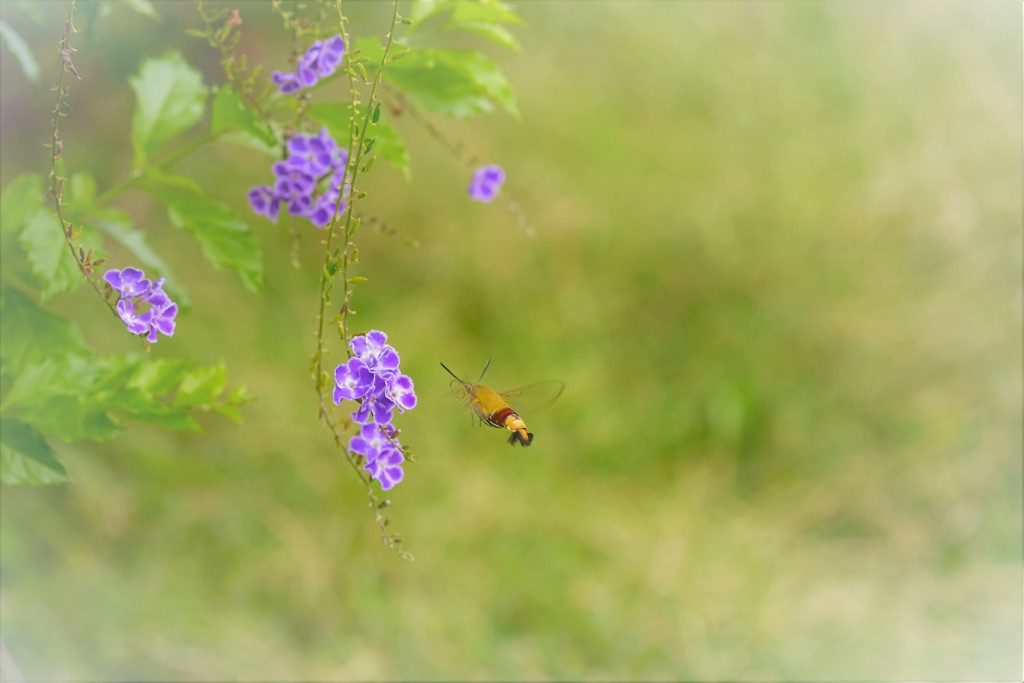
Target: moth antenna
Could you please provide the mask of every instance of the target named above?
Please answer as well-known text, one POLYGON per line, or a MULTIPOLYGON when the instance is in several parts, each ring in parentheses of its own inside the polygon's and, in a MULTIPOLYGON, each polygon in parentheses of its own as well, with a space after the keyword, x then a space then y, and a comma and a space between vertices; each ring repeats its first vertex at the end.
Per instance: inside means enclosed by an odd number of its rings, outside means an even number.
POLYGON ((465 384, 466 383, 457 376, 446 366, 442 363, 440 363, 441 367, 445 369, 449 374, 461 383, 465 384))

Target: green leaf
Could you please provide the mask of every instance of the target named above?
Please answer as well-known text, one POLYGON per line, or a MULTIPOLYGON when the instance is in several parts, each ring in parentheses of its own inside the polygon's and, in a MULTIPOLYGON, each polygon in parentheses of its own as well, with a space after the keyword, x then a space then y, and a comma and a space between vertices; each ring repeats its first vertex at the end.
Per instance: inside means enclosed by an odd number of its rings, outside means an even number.
MULTIPOLYGON (((383 117, 372 125, 371 129, 376 139, 374 150, 402 173, 407 181, 411 176, 410 159, 406 145, 400 134, 383 117)), ((318 103, 311 106, 308 113, 314 119, 327 127, 332 136, 342 145, 348 138, 348 105, 339 103, 318 103)), ((358 107, 357 116, 361 118, 363 109, 358 107)))
POLYGON ((446 26, 446 29, 473 33, 492 41, 517 52, 522 49, 514 35, 502 26, 485 23, 463 23, 456 26, 446 26))
POLYGON ((6 233, 20 231, 26 224, 30 215, 36 210, 42 208, 45 196, 42 178, 36 174, 26 173, 15 177, 7 186, 0 197, 0 232, 6 233))
POLYGON ((501 23, 522 24, 521 19, 512 9, 499 2, 457 2, 444 29, 474 33, 515 51, 520 51, 519 41, 501 23))
POLYGON ((129 83, 135 94, 137 100, 132 122, 132 138, 135 166, 140 167, 167 139, 193 125, 202 117, 207 92, 200 73, 187 64, 180 53, 172 51, 157 59, 150 59, 142 63, 137 75, 129 78, 129 83))
MULTIPOLYGON (((511 87, 496 64, 482 53, 469 50, 437 49, 411 49, 400 59, 387 65, 384 71, 384 78, 403 90, 417 106, 423 109, 463 119, 491 111, 496 103, 513 115, 518 116, 518 108, 511 87)), ((383 50, 375 38, 360 40, 359 47, 372 59, 379 60, 383 50)))
POLYGON ((155 21, 162 21, 161 17, 157 12, 155 8, 149 0, 122 0, 123 3, 135 11, 152 19, 155 21))
POLYGON ((42 308, 30 297, 13 286, 5 283, 0 289, 0 371, 6 377, 13 377, 27 367, 52 357, 69 353, 89 354, 80 332, 70 320, 42 308))
POLYGON ((137 366, 135 373, 127 383, 126 387, 141 390, 146 396, 162 396, 168 393, 181 382, 188 368, 186 361, 171 359, 153 359, 137 366))
MULTIPOLYGON (((29 259, 33 272, 41 281, 43 301, 57 294, 75 289, 85 278, 79 270, 76 259, 72 256, 59 223, 52 211, 45 209, 38 209, 29 216, 27 225, 21 234, 19 240, 29 259)), ((99 237, 90 230, 83 230, 76 244, 86 250, 100 247, 99 237)))
POLYGON ((9 417, 0 417, 0 480, 9 485, 26 485, 33 486, 63 483, 70 479, 69 475, 41 434, 25 423, 9 417))
POLYGON ((120 210, 108 208, 96 212, 87 218, 87 224, 94 227, 100 232, 111 236, 130 252, 151 277, 162 276, 166 278, 165 289, 182 310, 191 308, 191 300, 185 288, 171 270, 169 266, 148 244, 145 232, 134 228, 130 217, 120 210))
POLYGON ((520 49, 517 39, 501 24, 522 24, 523 22, 512 8, 497 0, 483 0, 472 2, 461 0, 417 0, 413 4, 411 12, 416 24, 409 32, 418 31, 423 32, 424 27, 431 26, 436 23, 429 20, 448 12, 448 17, 441 29, 445 31, 462 31, 476 34, 516 51, 520 49))
POLYGON ((181 381, 174 402, 174 406, 204 406, 213 404, 224 389, 227 382, 227 369, 222 363, 217 365, 197 368, 188 372, 181 381))
POLYGON ((96 358, 68 355, 54 359, 50 359, 28 367, 16 377, 5 399, 3 409, 44 434, 56 436, 68 442, 84 440, 102 441, 112 438, 120 431, 120 427, 93 391, 101 367, 96 358))
POLYGON ((72 175, 69 183, 71 194, 71 207, 73 208, 74 216, 80 215, 91 210, 95 200, 97 187, 95 179, 89 172, 79 172, 72 175))
POLYGON ((6 47, 18 62, 24 75, 29 82, 35 84, 39 82, 40 68, 28 46, 18 33, 7 23, 0 19, 0 44, 6 47))
POLYGON ((238 274, 244 286, 251 291, 258 292, 262 284, 262 254, 260 244, 247 223, 230 207, 187 188, 187 183, 179 182, 167 183, 168 176, 146 175, 152 181, 144 187, 167 207, 169 216, 173 224, 188 231, 197 240, 205 257, 216 268, 229 267, 238 274))
POLYGON ((210 132, 214 135, 220 135, 229 131, 235 131, 242 132, 253 138, 263 145, 271 147, 278 143, 275 135, 258 124, 253 111, 250 107, 246 106, 241 96, 229 87, 225 86, 220 88, 215 95, 212 106, 210 126, 210 132))

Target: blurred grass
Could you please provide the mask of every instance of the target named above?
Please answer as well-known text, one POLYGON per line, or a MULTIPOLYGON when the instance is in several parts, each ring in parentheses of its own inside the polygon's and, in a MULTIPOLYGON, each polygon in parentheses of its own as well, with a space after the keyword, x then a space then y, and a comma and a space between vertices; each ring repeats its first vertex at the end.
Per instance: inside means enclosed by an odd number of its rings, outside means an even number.
MULTIPOLYGON (((124 203, 189 284, 196 306, 153 354, 229 361, 232 376, 259 395, 241 426, 210 418, 204 435, 174 435, 137 427, 110 445, 62 448, 76 483, 55 490, 2 490, 3 641, 29 679, 974 679, 1019 679, 1021 663, 1021 10, 1011 3, 712 3, 561 2, 521 4, 524 52, 500 58, 520 96, 521 122, 500 115, 445 130, 509 171, 509 186, 539 234, 528 240, 500 207, 471 204, 462 194, 467 176, 408 119, 396 120, 413 147, 413 184, 383 166, 368 181, 369 209, 420 248, 364 229, 354 326, 387 330, 416 382, 422 405, 402 418, 403 438, 419 455, 393 496, 392 519, 418 560, 405 564, 380 546, 362 492, 316 418, 309 375, 319 258, 315 236, 304 233, 293 270, 287 230, 263 223, 267 295, 254 299, 229 274, 210 270, 191 243, 139 196, 124 203), (538 437, 532 449, 511 451, 496 431, 475 428, 451 403, 440 361, 470 376, 490 357, 489 379, 498 389, 556 376, 569 388, 552 409, 527 419, 538 437)), ((90 78, 74 88, 65 153, 71 167, 96 167, 104 185, 122 175, 131 101, 122 83, 139 58, 179 42, 177 29, 194 21, 190 4, 161 4, 163 26, 120 12, 100 23, 75 63, 90 78)), ((9 59, 3 60, 3 183, 25 168, 40 171, 49 91, 30 91, 9 59)), ((242 190, 266 180, 262 158, 220 146, 182 168, 244 210, 242 190)), ((242 9, 252 59, 282 60, 288 48, 256 7, 242 9)), ((51 49, 63 4, 43 5, 32 44, 38 56, 51 49)), ((97 349, 130 348, 99 314, 80 321, 97 349)), ((53 304, 78 316, 96 303, 80 291, 53 304)), ((188 58, 215 79, 216 62, 197 46, 188 58)), ((380 6, 357 4, 358 20, 372 20, 380 6)), ((4 20, 25 19, 4 4, 4 20)))

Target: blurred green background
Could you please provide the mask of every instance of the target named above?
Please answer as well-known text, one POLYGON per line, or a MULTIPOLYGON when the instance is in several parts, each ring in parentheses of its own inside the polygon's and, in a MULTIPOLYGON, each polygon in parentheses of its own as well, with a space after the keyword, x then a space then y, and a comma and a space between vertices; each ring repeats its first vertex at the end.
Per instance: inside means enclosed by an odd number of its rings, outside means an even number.
MULTIPOLYGON (((519 96, 521 120, 500 113, 465 124, 433 119, 447 135, 509 172, 507 187, 538 233, 529 239, 502 207, 467 200, 468 174, 407 116, 392 120, 412 147, 413 183, 381 163, 367 180, 367 209, 400 235, 363 229, 354 327, 386 329, 416 383, 421 405, 398 422, 418 457, 392 495, 391 521, 417 559, 408 564, 381 545, 364 493, 317 417, 308 363, 313 348, 320 235, 303 229, 294 269, 287 227, 252 218, 265 248, 266 295, 252 296, 231 273, 214 271, 144 195, 126 195, 122 203, 189 286, 195 306, 152 355, 228 362, 232 378, 257 394, 241 426, 211 415, 198 436, 134 427, 111 444, 59 447, 75 481, 58 489, 2 489, 2 640, 27 679, 915 679, 1020 680, 1022 636, 1021 525, 1021 6, 1014 2, 572 2, 520 3, 522 54, 486 50, 500 61, 519 96), (509 449, 499 431, 475 428, 452 398, 440 362, 473 377, 488 359, 496 389, 554 377, 568 384, 558 404, 527 419, 537 438, 531 449, 509 449)), ((80 34, 64 147, 69 170, 93 169, 103 190, 129 171, 131 97, 124 81, 142 59, 184 45, 189 61, 220 83, 215 55, 181 31, 199 23, 191 3, 158 3, 159 25, 121 7, 80 34)), ((23 33, 43 67, 43 84, 31 87, 6 51, 2 63, 2 184, 24 171, 43 172, 63 3, 2 3, 3 19, 23 33)), ((248 216, 243 192, 269 178, 265 157, 225 143, 178 166, 248 216)), ((94 348, 107 352, 138 348, 84 288, 51 304, 80 322, 94 348)), ((266 4, 241 3, 249 60, 283 69, 290 47, 266 4)), ((383 31, 386 3, 347 3, 356 35, 383 31)), ((131 263, 115 249, 112 265, 131 263)))

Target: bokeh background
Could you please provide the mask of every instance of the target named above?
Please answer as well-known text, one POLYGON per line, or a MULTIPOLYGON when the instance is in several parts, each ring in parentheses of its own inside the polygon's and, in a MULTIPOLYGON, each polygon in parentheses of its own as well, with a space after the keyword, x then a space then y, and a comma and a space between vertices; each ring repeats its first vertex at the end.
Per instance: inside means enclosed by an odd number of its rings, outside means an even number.
MULTIPOLYGON (((142 194, 121 201, 190 289, 195 305, 152 355, 228 362, 231 376, 257 396, 241 425, 210 415, 200 436, 135 427, 110 444, 59 447, 75 483, 49 489, 2 488, 2 640, 26 678, 34 680, 191 679, 814 679, 1021 680, 1021 389, 1021 6, 1015 2, 632 2, 521 2, 520 55, 464 40, 498 58, 517 92, 522 118, 497 113, 465 124, 432 119, 447 136, 508 171, 507 188, 537 232, 528 238, 502 206, 471 203, 464 193, 469 174, 408 116, 391 120, 410 141, 413 182, 381 163, 367 180, 367 209, 398 234, 361 230, 355 327, 386 329, 417 384, 421 405, 400 419, 404 439, 419 456, 390 498, 392 524, 416 559, 407 563, 381 545, 363 491, 320 423, 308 370, 317 304, 318 235, 304 230, 296 247, 286 228, 252 217, 265 249, 266 293, 254 297, 230 273, 211 270, 195 246, 142 194), (476 429, 451 396, 439 361, 474 376, 489 357, 496 389, 557 377, 569 386, 557 404, 527 418, 537 438, 531 449, 510 449, 497 430, 476 429)), ((181 31, 199 23, 191 2, 156 3, 164 22, 154 23, 120 6, 80 34, 64 148, 69 170, 92 169, 104 189, 129 171, 131 96, 125 81, 142 59, 176 46, 216 84, 216 56, 181 31)), ((46 169, 46 139, 64 2, 3 2, 2 18, 20 31, 43 66, 43 84, 30 86, 7 51, 2 54, 2 180, 46 169)), ((264 156, 224 143, 178 166, 248 216, 243 192, 269 177, 264 156)), ((138 348, 84 289, 51 303, 81 323, 92 346, 108 352, 138 348)), ((285 65, 289 44, 265 3, 244 2, 244 52, 271 68, 285 65)), ((387 3, 347 3, 356 35, 382 31, 387 3)))

